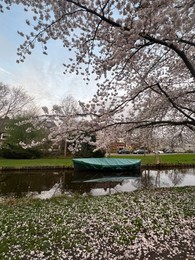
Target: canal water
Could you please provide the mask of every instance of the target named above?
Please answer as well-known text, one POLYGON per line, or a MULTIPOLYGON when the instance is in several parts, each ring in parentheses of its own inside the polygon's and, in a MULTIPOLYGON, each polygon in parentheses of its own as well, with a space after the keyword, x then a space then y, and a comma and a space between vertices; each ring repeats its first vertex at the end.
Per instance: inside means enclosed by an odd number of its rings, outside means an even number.
POLYGON ((119 192, 128 192, 143 188, 168 187, 195 186, 195 168, 185 169, 153 170, 143 170, 139 177, 134 177, 114 178, 112 177, 104 179, 95 179, 84 183, 79 181, 74 181, 74 174, 72 170, 57 170, 37 171, 5 172, 0 172, 0 199, 7 197, 29 197, 45 199, 64 193, 69 194, 76 192, 83 194, 87 193, 96 196, 112 194, 119 192))

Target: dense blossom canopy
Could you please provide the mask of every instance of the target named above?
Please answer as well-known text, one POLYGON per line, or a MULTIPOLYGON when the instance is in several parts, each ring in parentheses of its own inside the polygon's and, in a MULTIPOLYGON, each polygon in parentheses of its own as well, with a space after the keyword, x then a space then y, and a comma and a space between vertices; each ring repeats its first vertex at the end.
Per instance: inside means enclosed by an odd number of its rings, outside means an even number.
POLYGON ((194 39, 195 29, 195 0, 99 0, 95 1, 79 0, 40 1, 24 0, 3 0, 2 12, 6 6, 8 10, 13 4, 23 4, 25 11, 30 11, 34 13, 31 20, 26 21, 32 30, 27 36, 20 32, 18 33, 24 37, 24 42, 18 49, 18 62, 23 62, 27 55, 31 53, 37 42, 42 44, 44 54, 47 54, 47 44, 50 39, 58 39, 62 41, 65 48, 72 52, 72 58, 64 66, 64 73, 71 72, 83 75, 83 80, 88 82, 92 74, 96 76, 98 89, 92 100, 87 104, 80 102, 82 109, 82 114, 87 115, 93 130, 100 130, 108 126, 125 125, 127 130, 143 127, 150 127, 170 125, 194 130, 195 120, 195 92, 194 88, 195 72, 195 43, 194 39))

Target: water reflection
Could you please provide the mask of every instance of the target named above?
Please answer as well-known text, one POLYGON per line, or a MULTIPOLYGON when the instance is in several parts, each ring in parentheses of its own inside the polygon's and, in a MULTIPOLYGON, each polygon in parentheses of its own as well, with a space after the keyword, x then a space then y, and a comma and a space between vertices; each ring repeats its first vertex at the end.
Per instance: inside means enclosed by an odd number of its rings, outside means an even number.
POLYGON ((132 178, 128 180, 124 180, 121 184, 117 184, 114 188, 105 190, 99 189, 91 189, 91 194, 95 196, 100 195, 113 194, 119 192, 128 192, 133 191, 139 189, 147 189, 165 187, 172 187, 191 186, 195 186, 195 169, 191 168, 192 169, 188 169, 184 168, 186 169, 180 169, 158 170, 143 170, 141 176, 141 177, 136 178, 132 178))
POLYGON ((189 169, 170 169, 168 170, 144 170, 142 173, 142 178, 138 179, 134 181, 134 185, 138 188, 145 188, 160 187, 179 186, 180 183, 181 185, 187 175, 190 175, 191 170, 189 169))
POLYGON ((63 170, 61 171, 33 171, 23 172, 25 171, 17 172, 5 172, 0 174, 0 196, 9 196, 20 197, 26 195, 27 193, 31 194, 35 192, 39 194, 44 191, 47 191, 51 189, 55 184, 62 183, 62 179, 63 179, 63 183, 66 183, 71 182, 72 178, 72 172, 73 171, 69 172, 63 170))
POLYGON ((189 186, 195 186, 195 169, 192 168, 188 169, 184 169, 155 170, 143 170, 139 177, 129 177, 124 179, 120 178, 108 178, 105 180, 90 180, 90 182, 72 182, 74 174, 72 170, 64 171, 65 170, 57 171, 52 171, 42 172, 38 171, 34 172, 5 172, 0 174, 0 197, 13 196, 18 197, 25 196, 29 196, 43 198, 47 198, 64 193, 70 194, 75 191, 81 193, 91 193, 93 196, 111 194, 118 192, 127 192, 139 189, 147 189, 159 187, 189 186))

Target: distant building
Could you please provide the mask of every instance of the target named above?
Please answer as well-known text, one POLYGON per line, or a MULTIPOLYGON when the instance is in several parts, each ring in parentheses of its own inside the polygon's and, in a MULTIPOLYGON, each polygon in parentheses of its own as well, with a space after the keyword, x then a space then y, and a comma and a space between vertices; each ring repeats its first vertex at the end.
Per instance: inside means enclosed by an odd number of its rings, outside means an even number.
POLYGON ((116 152, 120 149, 122 149, 126 147, 126 141, 125 143, 124 138, 117 138, 119 139, 115 142, 111 143, 110 148, 111 152, 115 153, 116 152))

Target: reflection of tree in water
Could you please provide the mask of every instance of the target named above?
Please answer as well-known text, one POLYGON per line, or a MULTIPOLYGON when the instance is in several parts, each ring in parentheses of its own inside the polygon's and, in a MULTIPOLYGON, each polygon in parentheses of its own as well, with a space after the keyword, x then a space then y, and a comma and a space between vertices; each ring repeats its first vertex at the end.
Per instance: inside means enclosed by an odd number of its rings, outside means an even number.
MULTIPOLYGON (((5 197, 3 196, 8 196, 19 197, 24 196, 28 193, 32 193, 35 192, 40 193, 43 191, 48 191, 53 188, 53 187, 56 183, 60 183, 60 179, 64 171, 61 174, 60 170, 58 171, 50 170, 52 171, 46 170, 48 171, 40 171, 42 172, 37 171, 17 172, 11 172, 4 174, 0 174, 0 196, 5 197)), ((67 175, 69 174, 68 172, 67 175)))
POLYGON ((144 170, 143 169, 141 178, 138 178, 133 181, 134 188, 135 187, 140 189, 143 188, 152 188, 156 187, 169 186, 171 185, 170 184, 165 182, 161 176, 162 173, 165 173, 170 180, 173 185, 170 186, 172 186, 176 186, 180 184, 183 180, 185 176, 189 169, 182 168, 184 169, 169 169, 164 171, 160 170, 156 170, 154 175, 153 173, 152 175, 152 171, 148 169, 149 170, 144 170))
POLYGON ((1 193, 3 189, 6 185, 6 181, 10 178, 8 177, 10 176, 0 175, 0 193, 1 193))
POLYGON ((141 178, 137 178, 133 181, 133 185, 137 188, 150 188, 158 186, 156 184, 158 180, 159 177, 160 179, 159 173, 157 173, 156 177, 150 175, 150 171, 149 169, 147 170, 143 170, 142 173, 141 178))
POLYGON ((169 170, 167 175, 168 175, 169 178, 173 184, 175 186, 181 183, 183 180, 185 176, 185 174, 187 171, 187 169, 171 169, 173 170, 169 170))

